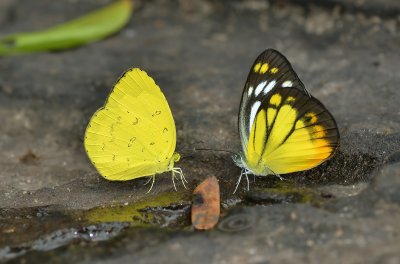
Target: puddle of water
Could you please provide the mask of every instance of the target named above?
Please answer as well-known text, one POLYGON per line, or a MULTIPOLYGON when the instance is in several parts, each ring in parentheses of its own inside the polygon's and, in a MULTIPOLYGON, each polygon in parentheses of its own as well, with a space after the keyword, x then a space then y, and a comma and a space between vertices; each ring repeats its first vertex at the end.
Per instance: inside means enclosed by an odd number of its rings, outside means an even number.
POLYGON ((155 196, 149 196, 137 202, 120 205, 115 205, 93 208, 87 211, 81 210, 63 210, 59 208, 44 207, 16 209, 0 209, 0 261, 15 258, 25 254, 31 251, 48 251, 71 243, 78 240, 83 241, 100 241, 107 240, 118 235, 124 230, 129 227, 136 226, 149 226, 154 225, 162 227, 182 227, 190 225, 189 219, 190 203, 187 197, 180 193, 175 192, 165 193, 155 196))
POLYGON ((336 185, 338 184, 330 185, 323 186, 317 189, 321 190, 324 193, 328 193, 332 195, 337 198, 342 197, 346 197, 355 196, 361 193, 364 189, 368 187, 369 183, 367 182, 360 182, 355 184, 346 186, 347 185, 336 185))
MULTIPOLYGON (((0 209, 0 261, 12 259, 33 251, 49 251, 77 241, 101 241, 108 240, 120 234, 126 229, 155 226, 169 229, 173 228, 186 229, 190 226, 190 197, 186 194, 175 192, 168 192, 153 196, 147 196, 137 202, 106 206, 93 208, 89 210, 68 210, 52 207, 45 207, 14 209, 0 209)), ((257 204, 268 205, 280 203, 309 203, 315 206, 319 206, 337 197, 337 190, 343 190, 343 186, 338 186, 333 190, 327 187, 318 189, 299 186, 294 182, 288 180, 276 182, 272 188, 255 187, 249 192, 244 195, 243 199, 233 198, 222 201, 221 206, 224 211, 244 205, 253 205, 257 204)), ((221 219, 217 229, 226 232, 238 232, 248 228, 255 224, 255 217, 241 213, 229 215, 221 219)))
POLYGON ((318 205, 323 202, 328 198, 334 198, 330 196, 326 197, 319 191, 315 189, 304 187, 299 186, 287 180, 285 181, 277 182, 274 187, 270 188, 255 188, 246 194, 244 199, 247 204, 269 204, 292 203, 309 203, 314 205, 318 205))
POLYGON ((146 197, 138 202, 121 205, 109 206, 93 208, 88 211, 72 212, 75 218, 83 217, 87 222, 92 223, 117 222, 130 222, 131 225, 154 224, 164 226, 169 226, 174 224, 175 220, 180 217, 176 216, 182 214, 184 210, 175 210, 180 207, 184 208, 191 205, 187 202, 191 200, 184 195, 184 194, 176 192, 170 192, 166 193, 163 193, 159 195, 146 197), (165 212, 171 212, 170 216, 165 218, 158 216, 161 215, 168 215, 168 213, 162 214, 165 212), (171 216, 174 213, 178 215, 171 216))
POLYGON ((105 223, 97 225, 92 225, 80 228, 75 228, 61 229, 46 235, 42 236, 38 239, 15 246, 6 246, 0 249, 0 261, 15 258, 25 254, 31 251, 49 251, 71 243, 78 240, 91 241, 100 241, 107 240, 121 233, 129 225, 126 223, 105 223))

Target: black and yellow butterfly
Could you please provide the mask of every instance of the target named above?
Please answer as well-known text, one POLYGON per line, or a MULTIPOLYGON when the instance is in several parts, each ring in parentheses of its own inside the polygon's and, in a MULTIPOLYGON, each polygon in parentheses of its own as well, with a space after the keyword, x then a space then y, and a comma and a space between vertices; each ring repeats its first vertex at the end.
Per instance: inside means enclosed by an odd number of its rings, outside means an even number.
POLYGON ((234 162, 243 169, 236 186, 235 192, 242 176, 246 176, 247 182, 247 188, 249 188, 248 173, 260 176, 285 174, 310 169, 317 166, 332 157, 339 144, 339 133, 336 122, 331 114, 321 102, 309 94, 286 58, 276 50, 268 49, 258 56, 250 70, 243 92, 239 112, 239 131, 242 148, 242 153, 234 158, 234 162))

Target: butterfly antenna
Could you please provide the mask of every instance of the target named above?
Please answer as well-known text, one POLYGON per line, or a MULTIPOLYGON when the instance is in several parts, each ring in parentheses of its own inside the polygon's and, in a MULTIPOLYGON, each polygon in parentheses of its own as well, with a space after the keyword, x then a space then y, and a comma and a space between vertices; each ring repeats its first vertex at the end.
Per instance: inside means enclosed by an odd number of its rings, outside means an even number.
POLYGON ((225 150, 217 149, 201 148, 194 148, 195 151, 211 151, 224 152, 229 153, 234 155, 238 153, 232 152, 234 151, 225 150))
POLYGON ((277 177, 282 181, 286 179, 284 178, 270 169, 270 168, 267 169, 271 170, 274 175, 275 176, 277 177))

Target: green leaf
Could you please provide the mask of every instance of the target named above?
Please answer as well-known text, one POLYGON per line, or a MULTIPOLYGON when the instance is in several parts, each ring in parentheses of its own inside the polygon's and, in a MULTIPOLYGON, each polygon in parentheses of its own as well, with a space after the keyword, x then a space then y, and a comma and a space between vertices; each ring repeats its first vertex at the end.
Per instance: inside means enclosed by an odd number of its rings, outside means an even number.
POLYGON ((115 33, 123 28, 129 20, 133 9, 133 5, 131 0, 119 0, 105 7, 66 23, 41 31, 21 33, 12 34, 0 39, 0 55, 6 55, 53 50, 61 50, 76 47, 88 43, 102 39, 110 35, 115 33))

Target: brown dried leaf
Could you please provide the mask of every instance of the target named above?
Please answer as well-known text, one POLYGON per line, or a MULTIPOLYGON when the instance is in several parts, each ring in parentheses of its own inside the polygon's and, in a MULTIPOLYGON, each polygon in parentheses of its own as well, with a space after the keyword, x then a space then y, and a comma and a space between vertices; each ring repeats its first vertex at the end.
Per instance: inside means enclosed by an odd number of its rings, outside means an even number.
POLYGON ((207 230, 213 228, 217 223, 219 219, 220 213, 220 192, 218 180, 213 176, 203 181, 200 185, 197 186, 193 193, 193 197, 192 212, 191 216, 192 224, 196 229, 203 230, 207 230))

